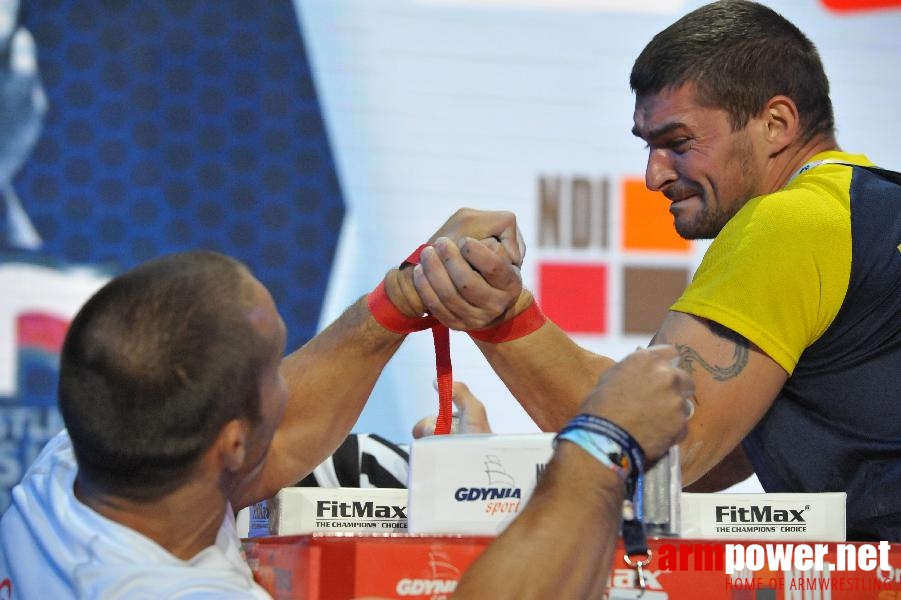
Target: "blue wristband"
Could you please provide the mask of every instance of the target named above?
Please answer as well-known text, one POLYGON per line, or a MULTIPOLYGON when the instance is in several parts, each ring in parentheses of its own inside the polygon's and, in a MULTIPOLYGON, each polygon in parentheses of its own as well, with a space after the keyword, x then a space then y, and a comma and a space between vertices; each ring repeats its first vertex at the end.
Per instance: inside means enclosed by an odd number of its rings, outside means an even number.
MULTIPOLYGON (((645 454, 638 442, 627 432, 615 423, 592 414, 582 413, 573 418, 558 434, 556 439, 568 439, 570 432, 583 431, 590 435, 608 439, 619 447, 621 455, 628 460, 622 460, 618 457, 610 458, 611 462, 615 461, 627 469, 626 492, 628 497, 641 496, 645 454)), ((590 441, 585 444, 589 446, 595 445, 590 441)), ((584 446, 587 451, 594 453, 584 446)), ((583 439, 596 439, 592 437, 583 439)))
POLYGON ((614 471, 623 483, 628 481, 632 471, 632 462, 628 455, 618 443, 604 435, 580 428, 570 428, 563 431, 555 437, 555 447, 562 439, 576 444, 604 465, 614 471))
POLYGON ((622 530, 627 566, 637 565, 639 574, 642 567, 649 563, 651 554, 647 547, 647 541, 643 521, 643 482, 645 453, 636 440, 625 430, 611 421, 591 414, 584 413, 576 416, 556 435, 555 442, 563 439, 577 444, 601 462, 614 470, 624 480, 627 504, 632 508, 630 515, 623 520, 622 530), (632 559, 638 556, 647 557, 638 561, 632 559))
POLYGON ((561 433, 571 429, 585 429, 608 437, 621 446, 632 458, 636 469, 643 471, 645 454, 639 443, 626 431, 618 425, 606 419, 587 413, 582 413, 573 418, 561 431, 561 433))

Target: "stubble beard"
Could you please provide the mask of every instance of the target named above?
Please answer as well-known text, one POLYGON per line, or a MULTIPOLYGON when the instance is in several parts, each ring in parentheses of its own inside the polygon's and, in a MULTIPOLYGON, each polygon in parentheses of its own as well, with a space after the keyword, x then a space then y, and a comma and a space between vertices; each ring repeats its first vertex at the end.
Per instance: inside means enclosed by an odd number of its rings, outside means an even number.
POLYGON ((693 217, 681 219, 676 217, 674 221, 676 231, 683 238, 687 240, 699 240, 715 238, 745 202, 741 202, 731 210, 727 210, 722 207, 711 207, 702 195, 703 207, 699 213, 693 217))
POLYGON ((736 194, 736 198, 729 202, 719 202, 714 205, 708 195, 700 185, 694 186, 701 201, 702 208, 695 216, 683 219, 675 218, 674 222, 677 233, 686 240, 714 239, 728 223, 750 199, 758 195, 756 191, 756 184, 759 178, 749 159, 752 155, 750 143, 744 138, 740 138, 732 148, 731 161, 739 170, 741 174, 741 190, 736 194))

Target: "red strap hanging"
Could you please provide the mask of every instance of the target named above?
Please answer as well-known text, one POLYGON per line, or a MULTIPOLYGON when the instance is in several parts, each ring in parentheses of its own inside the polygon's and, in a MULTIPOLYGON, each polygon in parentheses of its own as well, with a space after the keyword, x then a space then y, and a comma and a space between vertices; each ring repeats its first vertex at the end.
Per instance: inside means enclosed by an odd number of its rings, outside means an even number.
POLYGON ((437 436, 451 433, 452 417, 453 408, 452 403, 452 393, 453 379, 449 343, 449 331, 447 327, 438 323, 432 327, 435 350, 439 409, 434 432, 437 436))
MULTIPOLYGON (((439 409, 434 431, 434 435, 442 435, 451 433, 453 407, 452 402, 452 393, 453 379, 449 343, 449 329, 436 321, 431 325, 435 351, 439 409)), ((421 252, 429 244, 422 244, 401 264, 419 264, 421 252)))

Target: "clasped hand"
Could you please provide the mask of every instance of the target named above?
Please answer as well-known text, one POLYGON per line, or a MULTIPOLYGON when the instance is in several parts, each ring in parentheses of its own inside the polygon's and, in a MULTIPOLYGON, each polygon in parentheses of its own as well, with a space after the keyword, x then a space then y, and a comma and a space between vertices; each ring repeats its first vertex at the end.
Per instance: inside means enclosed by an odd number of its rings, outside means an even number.
POLYGON ((430 239, 430 246, 422 251, 419 264, 413 267, 413 284, 428 313, 450 328, 457 330, 481 329, 501 322, 513 316, 527 304, 531 297, 523 287, 520 269, 525 253, 525 247, 513 213, 506 211, 481 211, 465 208, 457 211, 430 239))

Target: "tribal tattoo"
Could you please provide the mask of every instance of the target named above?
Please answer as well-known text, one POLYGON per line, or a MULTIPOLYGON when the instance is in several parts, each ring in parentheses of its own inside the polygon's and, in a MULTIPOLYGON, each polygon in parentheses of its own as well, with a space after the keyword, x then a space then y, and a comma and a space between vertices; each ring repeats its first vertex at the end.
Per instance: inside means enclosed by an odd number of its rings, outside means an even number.
MULTIPOLYGON (((711 374, 716 381, 725 381, 733 378, 743 371, 748 362, 749 352, 749 343, 747 339, 733 331, 715 322, 707 321, 707 326, 717 337, 733 343, 735 347, 731 364, 724 366, 720 366, 709 363, 693 347, 683 344, 673 344, 678 350, 680 357, 680 367, 689 373, 694 373, 697 366, 711 374)), ((651 343, 669 343, 662 334, 658 333, 651 343)))

